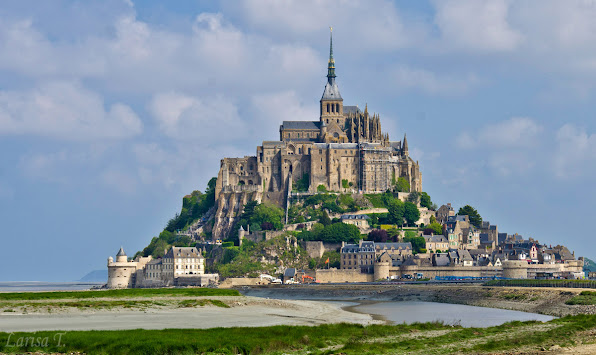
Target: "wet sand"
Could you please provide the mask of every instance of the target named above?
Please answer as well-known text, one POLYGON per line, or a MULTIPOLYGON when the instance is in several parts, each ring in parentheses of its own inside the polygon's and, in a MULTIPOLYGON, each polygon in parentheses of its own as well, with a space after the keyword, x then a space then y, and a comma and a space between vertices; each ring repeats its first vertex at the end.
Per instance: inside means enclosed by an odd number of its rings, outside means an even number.
MULTIPOLYGON (((56 313, 0 313, 0 332, 56 330, 100 330, 190 328, 198 329, 222 327, 253 327, 283 325, 314 325, 345 322, 361 324, 384 323, 373 320, 371 315, 355 313, 343 310, 341 303, 298 300, 276 300, 247 297, 227 299, 232 308, 209 306, 186 308, 150 308, 143 310, 131 310, 119 309, 91 311, 74 309, 56 313)), ((209 297, 213 299, 227 300, 225 297, 209 297)))

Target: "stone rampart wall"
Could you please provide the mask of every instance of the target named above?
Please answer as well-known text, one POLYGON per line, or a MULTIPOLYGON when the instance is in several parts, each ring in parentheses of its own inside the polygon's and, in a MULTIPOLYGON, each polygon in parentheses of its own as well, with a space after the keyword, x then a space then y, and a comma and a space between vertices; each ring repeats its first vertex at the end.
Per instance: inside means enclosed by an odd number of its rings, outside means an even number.
POLYGON ((365 274, 360 272, 360 270, 340 269, 333 268, 329 269, 316 269, 316 280, 321 283, 334 283, 357 282, 373 282, 374 274, 365 274))

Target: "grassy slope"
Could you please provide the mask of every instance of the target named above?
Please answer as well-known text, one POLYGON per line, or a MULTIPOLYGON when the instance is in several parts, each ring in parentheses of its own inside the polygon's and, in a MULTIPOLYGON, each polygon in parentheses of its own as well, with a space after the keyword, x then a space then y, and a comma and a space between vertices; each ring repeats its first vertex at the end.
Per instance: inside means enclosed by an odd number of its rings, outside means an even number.
POLYGON ((0 300, 38 300, 61 299, 85 299, 108 298, 154 297, 165 296, 169 297, 176 296, 198 297, 205 296, 240 296, 239 292, 235 290, 225 289, 197 288, 187 288, 181 289, 165 288, 159 289, 130 289, 108 290, 86 291, 68 291, 46 292, 31 292, 9 293, 0 293, 0 300))
POLYGON ((534 351, 557 344, 563 346, 577 344, 586 331, 593 331, 596 327, 596 315, 581 315, 557 319, 547 323, 534 322, 512 322, 501 326, 488 328, 462 328, 433 323, 389 326, 383 325, 362 326, 350 324, 323 325, 314 327, 302 326, 281 326, 254 328, 220 328, 201 330, 185 329, 66 332, 62 337, 63 347, 57 347, 54 337, 57 332, 14 333, 8 342, 9 333, 0 333, 0 352, 17 352, 41 350, 48 352, 69 352, 138 354, 153 353, 204 353, 235 354, 272 353, 277 354, 309 351, 316 354, 328 353, 363 354, 403 353, 444 354, 459 352, 470 353, 492 352, 499 350, 534 351), (16 344, 16 338, 31 337, 49 337, 49 347, 43 349, 34 347, 6 347, 16 344))

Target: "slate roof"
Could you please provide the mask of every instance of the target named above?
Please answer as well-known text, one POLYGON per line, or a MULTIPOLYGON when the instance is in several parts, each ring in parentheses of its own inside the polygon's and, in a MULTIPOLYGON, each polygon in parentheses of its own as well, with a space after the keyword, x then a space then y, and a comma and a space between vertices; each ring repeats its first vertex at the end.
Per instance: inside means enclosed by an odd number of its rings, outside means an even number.
POLYGON ((296 269, 294 268, 287 268, 284 272, 284 278, 289 277, 291 278, 295 276, 296 274, 296 269))
POLYGON ((264 141, 263 143, 263 147, 281 147, 285 146, 285 142, 279 141, 264 141))
POLYGON ((116 256, 126 256, 126 253, 124 251, 122 247, 121 247, 118 252, 116 256))
POLYGON ((343 100, 339 91, 339 89, 335 81, 334 79, 332 83, 329 82, 329 80, 325 86, 324 92, 321 100, 343 100))
POLYGON ((165 257, 168 258, 203 258, 203 257, 195 247, 171 247, 169 251, 167 253, 165 257))
POLYGON ((447 239, 442 235, 435 235, 431 236, 426 236, 424 237, 427 243, 428 242, 437 243, 437 242, 441 243, 446 243, 447 241, 447 239))
POLYGON ((432 259, 433 266, 449 266, 450 264, 450 260, 447 254, 434 254, 433 257, 433 261, 432 259))
POLYGON ((283 121, 282 126, 279 128, 284 129, 309 130, 320 130, 321 121, 283 121))
POLYGON ((360 215, 348 214, 350 215, 343 215, 341 216, 341 220, 356 220, 358 219, 363 220, 367 220, 371 218, 367 215, 366 214, 360 215))
POLYGON ((407 243, 374 243, 376 249, 392 249, 390 248, 399 249, 412 249, 412 246, 410 242, 405 242, 407 243))
POLYGON ((344 114, 356 113, 360 113, 361 112, 358 106, 345 106, 344 104, 343 109, 344 114))

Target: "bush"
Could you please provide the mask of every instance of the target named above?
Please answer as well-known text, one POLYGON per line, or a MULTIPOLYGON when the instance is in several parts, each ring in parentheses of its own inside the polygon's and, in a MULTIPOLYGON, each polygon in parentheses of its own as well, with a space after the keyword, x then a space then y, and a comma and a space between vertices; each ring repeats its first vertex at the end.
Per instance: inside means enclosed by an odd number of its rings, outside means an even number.
POLYGON ((325 186, 326 185, 321 184, 317 186, 317 192, 324 193, 328 192, 325 186))
POLYGON ((386 230, 380 229, 373 229, 368 235, 368 240, 371 240, 375 242, 380 242, 384 243, 387 242, 388 238, 388 234, 386 230))

